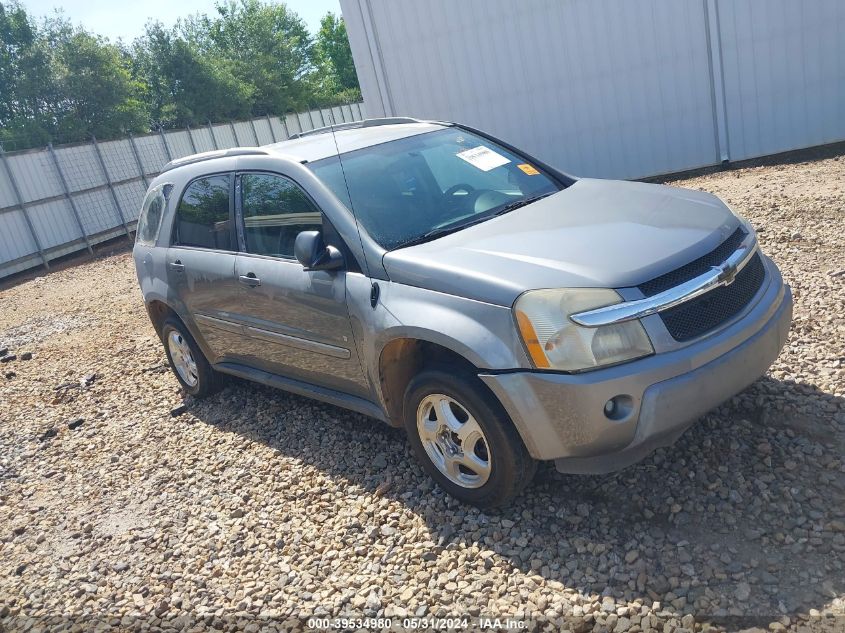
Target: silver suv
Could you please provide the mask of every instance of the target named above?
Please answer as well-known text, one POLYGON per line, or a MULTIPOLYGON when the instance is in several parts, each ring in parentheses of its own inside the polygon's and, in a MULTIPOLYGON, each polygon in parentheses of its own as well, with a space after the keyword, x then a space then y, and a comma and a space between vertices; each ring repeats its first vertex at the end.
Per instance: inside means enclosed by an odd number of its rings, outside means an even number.
POLYGON ((558 470, 569 473, 601 473, 619 469, 674 441, 697 418, 747 386, 767 370, 787 341, 793 300, 774 263, 759 251, 753 228, 711 194, 642 183, 573 178, 489 135, 462 125, 406 119, 378 119, 311 132, 275 145, 200 154, 171 162, 149 188, 139 220, 134 258, 147 309, 183 390, 200 398, 215 391, 223 374, 238 376, 338 405, 406 429, 412 448, 426 470, 452 496, 484 508, 506 503, 530 482, 539 460, 553 460, 558 470))

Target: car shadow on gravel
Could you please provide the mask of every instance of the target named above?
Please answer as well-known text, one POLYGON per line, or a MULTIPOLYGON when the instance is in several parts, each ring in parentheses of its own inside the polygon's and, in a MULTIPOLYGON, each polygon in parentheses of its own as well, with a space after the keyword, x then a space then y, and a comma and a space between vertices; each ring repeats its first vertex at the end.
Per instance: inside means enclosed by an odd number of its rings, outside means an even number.
POLYGON ((782 615, 822 610, 845 591, 845 401, 813 386, 763 378, 728 403, 699 420, 673 447, 659 450, 640 463, 615 474, 599 476, 562 475, 544 463, 531 487, 511 506, 489 514, 455 502, 432 483, 411 455, 403 432, 354 413, 235 379, 219 397, 189 404, 190 414, 224 432, 236 433, 272 448, 284 457, 300 460, 333 478, 343 478, 353 494, 368 494, 395 500, 424 520, 435 546, 432 556, 462 543, 495 553, 520 571, 559 582, 615 610, 612 604, 637 600, 718 623, 741 617, 742 625, 765 624, 782 615))

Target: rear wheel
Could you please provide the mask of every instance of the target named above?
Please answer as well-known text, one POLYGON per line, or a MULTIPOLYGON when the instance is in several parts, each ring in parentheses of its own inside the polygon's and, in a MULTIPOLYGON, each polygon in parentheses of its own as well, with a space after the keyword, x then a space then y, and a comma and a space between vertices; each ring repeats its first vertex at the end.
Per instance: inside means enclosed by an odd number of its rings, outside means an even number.
POLYGON ((174 373, 185 391, 199 399, 215 392, 219 389, 219 375, 213 370, 202 352, 182 322, 174 318, 168 318, 162 328, 162 337, 168 360, 174 373))
POLYGON ((477 377, 464 373, 454 374, 445 369, 430 369, 422 372, 409 383, 405 398, 405 423, 412 449, 426 470, 449 494, 462 501, 484 509, 507 504, 529 484, 536 470, 536 461, 532 459, 507 414, 477 377))

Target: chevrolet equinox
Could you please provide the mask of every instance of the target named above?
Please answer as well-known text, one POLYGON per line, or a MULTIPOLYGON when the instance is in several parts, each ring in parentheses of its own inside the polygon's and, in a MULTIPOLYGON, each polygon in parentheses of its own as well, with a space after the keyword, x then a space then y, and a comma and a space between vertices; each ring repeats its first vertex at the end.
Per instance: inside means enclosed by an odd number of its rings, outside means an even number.
POLYGON ((637 182, 574 178, 481 131, 455 124, 404 119, 375 119, 310 131, 274 145, 207 152, 172 161, 149 187, 139 218, 134 258, 146 307, 183 391, 200 398, 215 391, 223 374, 238 376, 344 407, 406 430, 413 452, 436 482, 455 498, 484 508, 507 503, 529 483, 540 460, 552 460, 560 472, 589 474, 618 470, 675 441, 697 418, 748 386, 768 369, 785 343, 791 322, 792 298, 775 265, 760 251, 753 228, 712 194, 637 182))

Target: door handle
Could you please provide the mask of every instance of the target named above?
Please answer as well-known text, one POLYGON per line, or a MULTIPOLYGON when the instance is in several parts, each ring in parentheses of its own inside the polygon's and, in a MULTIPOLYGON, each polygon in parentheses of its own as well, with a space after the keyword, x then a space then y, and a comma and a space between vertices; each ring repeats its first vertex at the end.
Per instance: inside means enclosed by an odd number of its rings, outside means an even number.
POLYGON ((252 287, 260 286, 260 279, 255 276, 255 274, 250 272, 249 274, 239 276, 239 282, 247 286, 252 287))
POLYGON ((176 272, 183 272, 185 269, 185 265, 181 263, 181 261, 177 259, 173 262, 169 263, 169 265, 170 269, 176 272))

